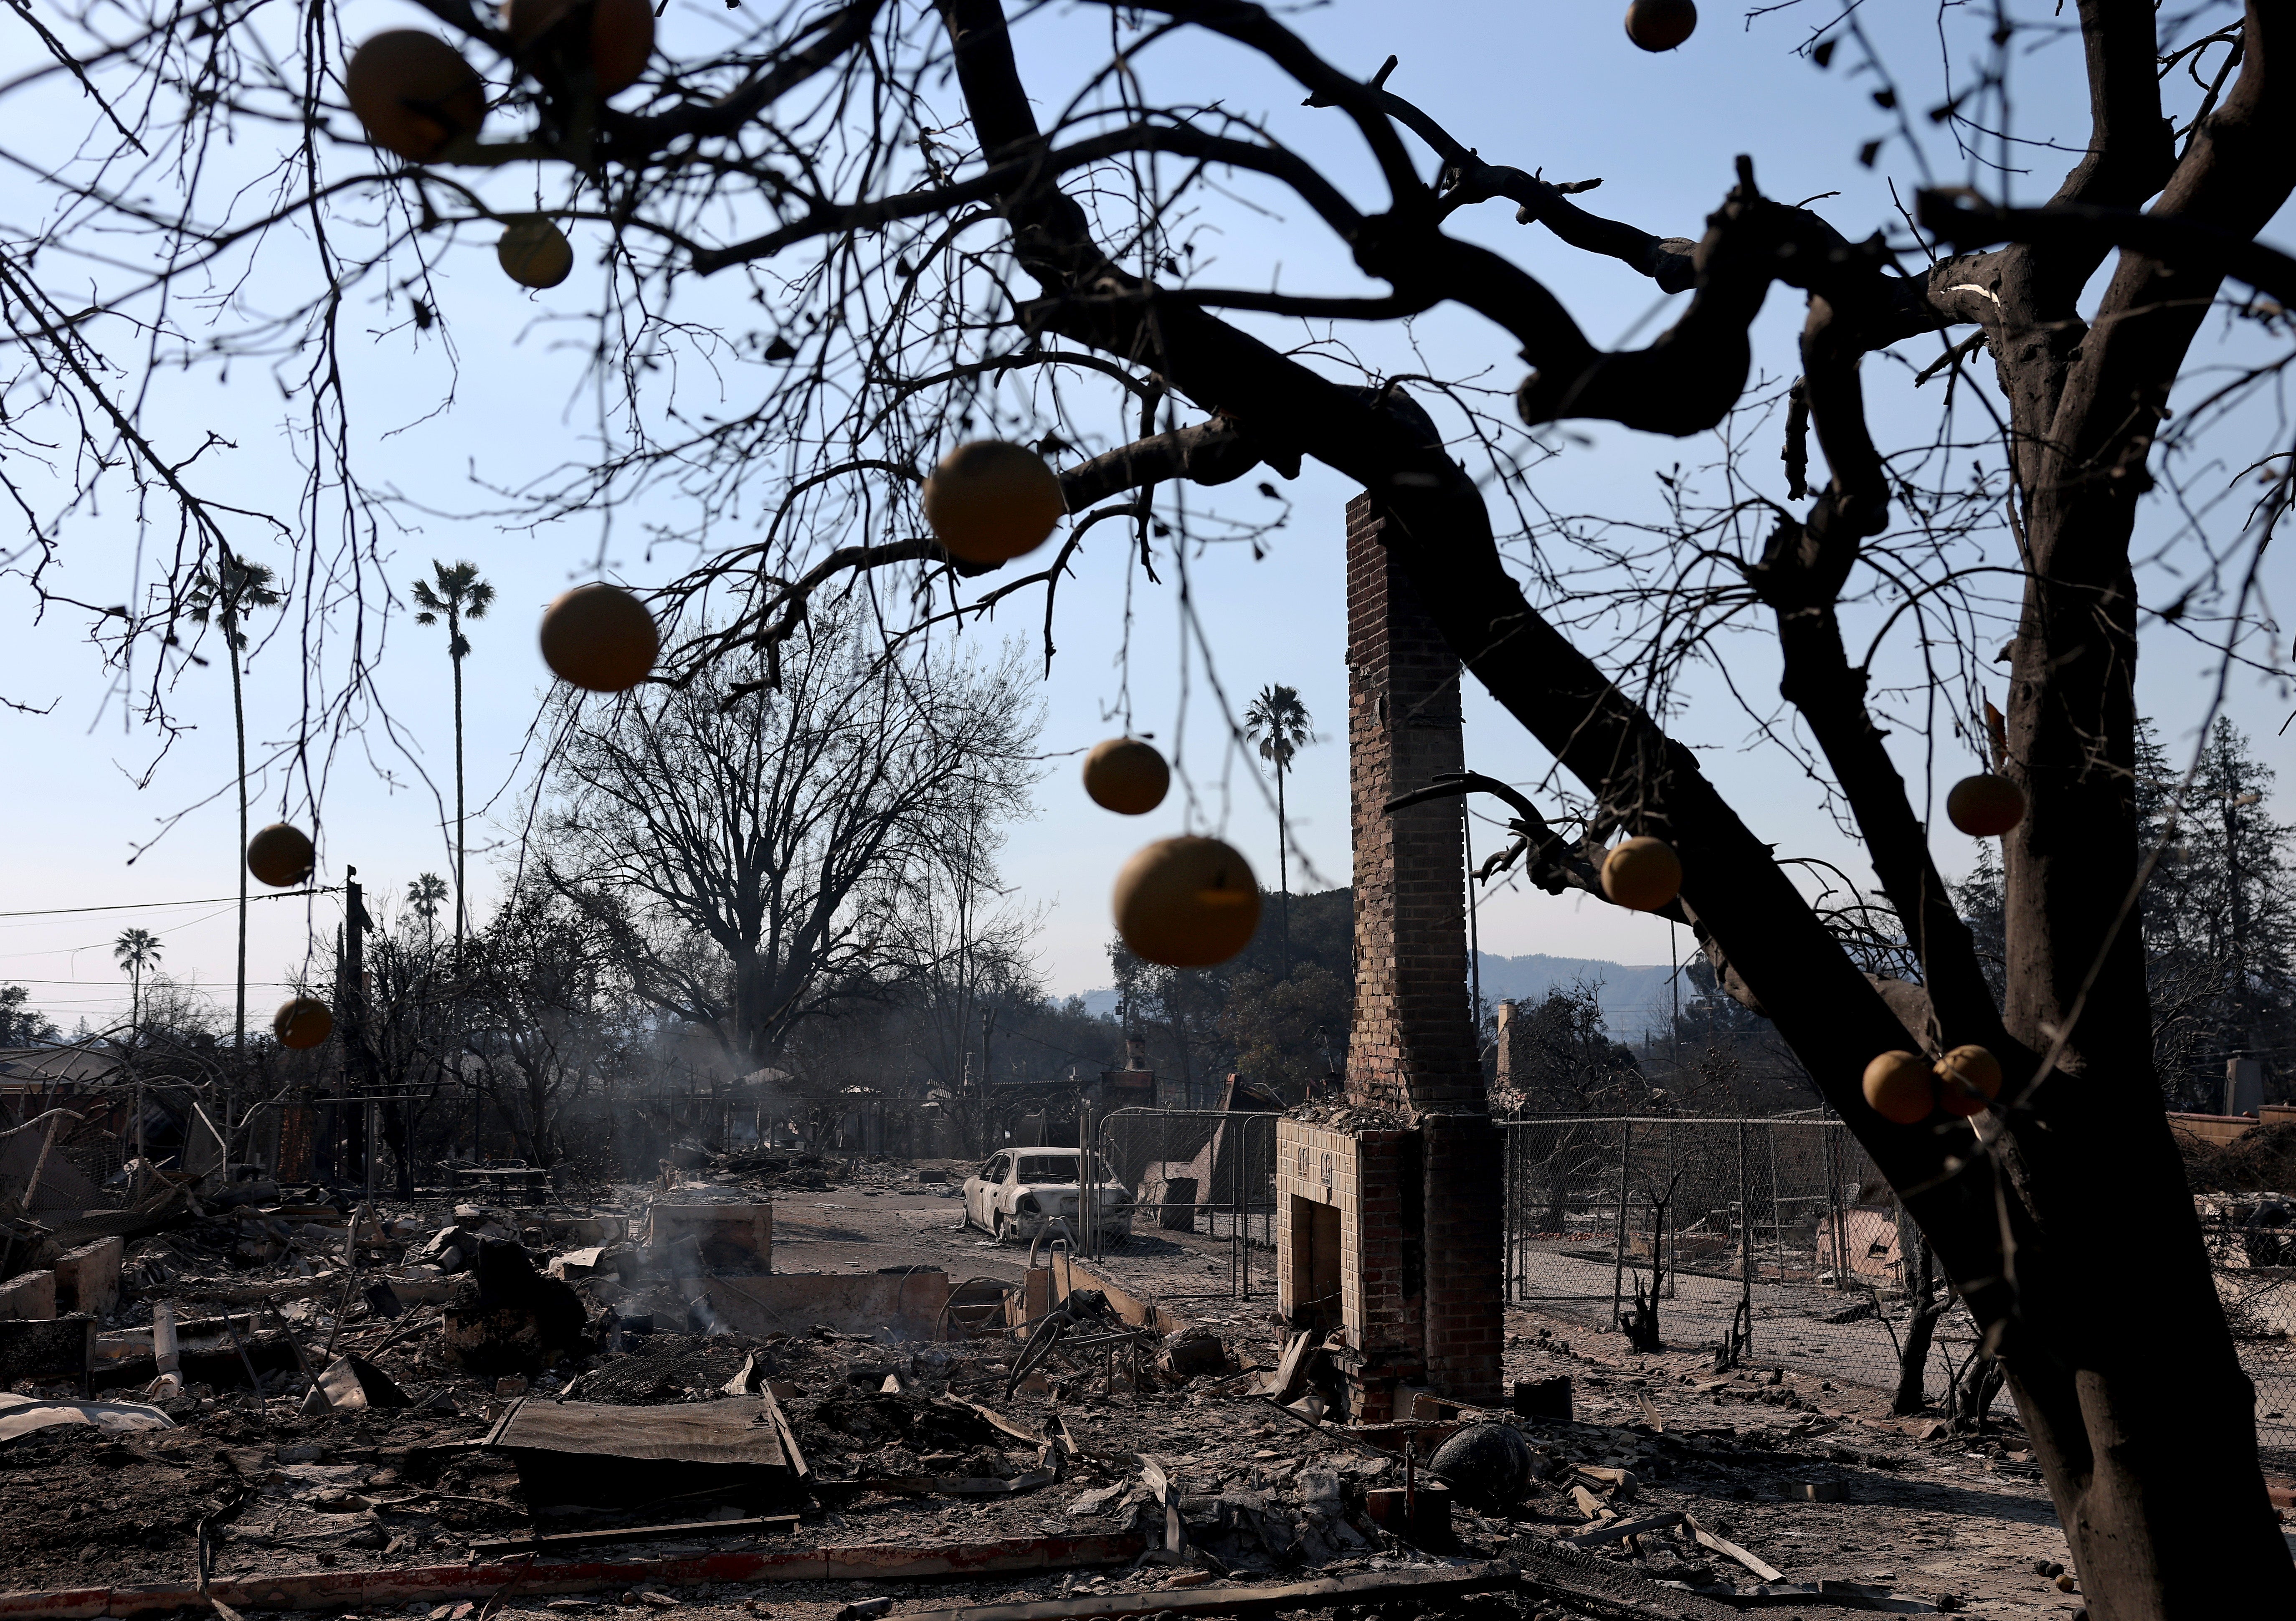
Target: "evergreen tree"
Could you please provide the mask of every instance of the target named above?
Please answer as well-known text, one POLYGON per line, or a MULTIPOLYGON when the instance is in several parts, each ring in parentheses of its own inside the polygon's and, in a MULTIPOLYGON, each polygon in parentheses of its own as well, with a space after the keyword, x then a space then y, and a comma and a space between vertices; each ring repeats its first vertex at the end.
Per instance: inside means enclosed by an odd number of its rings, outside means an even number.
MULTIPOLYGON (((2296 905, 2285 850, 2292 828, 2275 820, 2263 806, 2276 774, 2255 757, 2245 735, 2221 717, 2211 730, 2189 783, 2171 767, 2156 737, 2146 728, 2139 737, 2137 798, 2140 817, 2159 856, 2143 894, 2143 917, 2154 1023, 2155 1060, 2170 1107, 2210 1111, 2222 1108, 2226 1060, 2251 1057, 2286 1070, 2296 1025, 2296 905)), ((2289 1091, 2288 1077, 2267 1082, 2276 1097, 2289 1091)))
MULTIPOLYGON (((2165 1101, 2170 1109, 2213 1113, 2223 1107, 2226 1060, 2250 1057, 2266 1061, 2268 1097, 2296 1093, 2296 905, 2285 850, 2292 830, 2263 808, 2276 774, 2255 757, 2244 734, 2228 719, 2217 720, 2189 785, 2149 724, 2140 724, 2136 741, 2136 803, 2147 848, 2158 852, 2140 897, 2156 1065, 2165 1101)), ((1990 840, 1984 840, 1975 869, 1956 891, 1957 907, 1972 930, 1988 978, 1998 995, 2005 984, 2001 867, 1990 840)))

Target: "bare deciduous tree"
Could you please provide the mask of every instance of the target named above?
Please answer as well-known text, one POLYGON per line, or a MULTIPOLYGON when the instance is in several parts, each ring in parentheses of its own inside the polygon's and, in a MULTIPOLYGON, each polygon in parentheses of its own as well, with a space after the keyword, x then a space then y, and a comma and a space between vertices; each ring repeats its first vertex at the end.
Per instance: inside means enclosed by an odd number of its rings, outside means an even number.
POLYGON ((953 944, 919 928, 943 890, 994 888, 995 826, 1026 812, 1037 718, 1012 651, 986 665, 954 651, 887 658, 873 646, 857 608, 816 609, 812 632, 783 659, 778 685, 737 692, 711 667, 682 686, 586 710, 570 729, 552 771, 556 806, 545 824, 551 880, 598 921, 639 997, 667 1013, 713 1031, 735 1074, 778 1064, 791 1033, 804 1023, 931 967, 953 944))

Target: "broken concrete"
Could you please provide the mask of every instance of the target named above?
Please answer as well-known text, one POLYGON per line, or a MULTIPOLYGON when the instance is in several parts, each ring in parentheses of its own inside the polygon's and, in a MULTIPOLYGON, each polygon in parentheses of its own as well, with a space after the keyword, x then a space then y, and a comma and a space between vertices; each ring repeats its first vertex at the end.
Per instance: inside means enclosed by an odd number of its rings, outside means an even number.
POLYGON ((56 1274, 53 1270, 25 1272, 0 1284, 0 1320, 31 1321, 55 1318, 58 1308, 56 1274))
POLYGON ((56 1307, 59 1311, 104 1316, 115 1309, 119 1302, 124 1242, 119 1237, 108 1237, 63 1252, 54 1262, 56 1307))
POLYGON ((773 1206, 769 1203, 657 1203, 650 1209, 645 1245, 655 1269, 671 1272, 671 1254, 689 1240, 699 1264, 694 1272, 676 1271, 671 1275, 771 1273, 772 1260, 773 1206))

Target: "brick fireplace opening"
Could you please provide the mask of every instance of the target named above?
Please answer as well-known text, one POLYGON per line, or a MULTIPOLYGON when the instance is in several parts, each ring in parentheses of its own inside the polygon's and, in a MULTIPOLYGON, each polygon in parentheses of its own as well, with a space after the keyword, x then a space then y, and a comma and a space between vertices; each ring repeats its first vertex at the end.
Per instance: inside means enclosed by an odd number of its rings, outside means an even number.
POLYGON ((1501 1152, 1498 1131, 1489 1119, 1468 990, 1464 827, 1458 801, 1442 800, 1390 815, 1385 802, 1463 765, 1458 662, 1381 542, 1382 520, 1366 496, 1348 508, 1349 721, 1356 994, 1344 1106, 1312 1106, 1277 1124, 1279 1306, 1297 1328, 1343 1328, 1346 1349, 1336 1353, 1354 1417, 1374 1422, 1393 1416, 1398 1389, 1420 1386, 1459 1400, 1496 1404, 1502 1391, 1501 1152))

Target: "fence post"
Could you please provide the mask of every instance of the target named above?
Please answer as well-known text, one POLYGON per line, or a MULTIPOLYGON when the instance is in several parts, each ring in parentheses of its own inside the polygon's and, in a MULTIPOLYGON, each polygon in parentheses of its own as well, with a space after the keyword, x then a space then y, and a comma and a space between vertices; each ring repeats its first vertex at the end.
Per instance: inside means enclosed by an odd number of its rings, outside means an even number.
POLYGON ((1516 1135, 1512 1126, 1501 1123, 1503 1183, 1502 1232, 1505 1260, 1502 1277, 1503 1302, 1512 1303, 1519 1299, 1517 1281, 1520 1267, 1518 1206, 1521 1195, 1519 1166, 1515 1151, 1516 1135))
POLYGON ((1737 1352, 1742 1357, 1751 1354, 1751 1290, 1753 1257, 1751 1192, 1748 1170, 1748 1123, 1742 1117, 1737 1121, 1739 1200, 1741 1233, 1741 1273, 1742 1292, 1741 1308, 1744 1328, 1744 1339, 1737 1352))
POLYGON ((1781 1182, 1777 1160, 1777 1131, 1774 1122, 1765 1130, 1770 1174, 1768 1208, 1775 1240, 1781 1249, 1778 1260, 1781 1284, 1786 1282, 1782 1213, 1779 1207, 1781 1182))
POLYGON ((1231 1225, 1232 1292, 1245 1299, 1250 1298, 1248 1253, 1244 1248, 1242 1202, 1242 1164, 1249 1153, 1250 1116, 1237 1119, 1224 1120, 1220 1128, 1221 1142, 1230 1151, 1229 1199, 1231 1225), (1225 1143, 1226 1132, 1231 1124, 1240 1126, 1241 1142, 1231 1144, 1225 1143))
POLYGON ((1825 1170, 1830 1245, 1834 1253, 1834 1288, 1839 1291, 1850 1288, 1845 1209, 1840 1198, 1841 1178, 1837 1158, 1839 1148, 1833 1123, 1827 1122, 1824 1130, 1823 1163, 1825 1170))
POLYGON ((1631 1118, 1620 1120, 1621 1162, 1619 1189, 1614 1252, 1614 1281, 1611 1326, 1616 1327, 1620 1320, 1625 1250, 1627 1244, 1627 1211, 1631 1150, 1631 1118))

